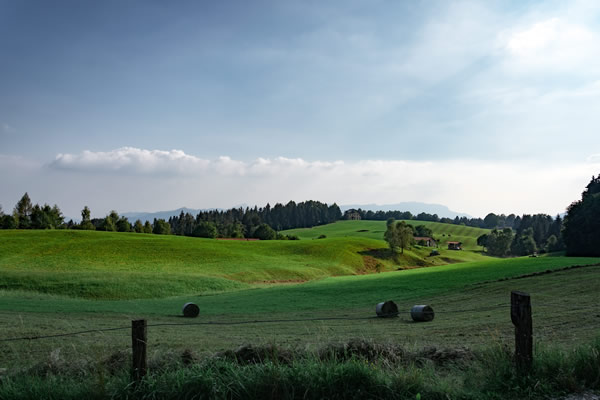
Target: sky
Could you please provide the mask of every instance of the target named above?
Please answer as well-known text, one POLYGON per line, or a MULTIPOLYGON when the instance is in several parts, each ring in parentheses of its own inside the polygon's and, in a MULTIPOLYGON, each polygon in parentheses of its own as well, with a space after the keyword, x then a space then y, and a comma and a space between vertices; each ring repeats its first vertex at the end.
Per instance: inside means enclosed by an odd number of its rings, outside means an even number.
POLYGON ((210 208, 309 200, 343 204, 387 204, 412 201, 442 204, 453 210, 481 217, 489 213, 563 213, 600 168, 600 1, 405 1, 361 0, 184 1, 0 0, 0 206, 8 213, 26 191, 35 203, 58 204, 65 215, 76 218, 86 204, 98 218, 114 209, 119 212, 171 210, 179 207, 210 208))

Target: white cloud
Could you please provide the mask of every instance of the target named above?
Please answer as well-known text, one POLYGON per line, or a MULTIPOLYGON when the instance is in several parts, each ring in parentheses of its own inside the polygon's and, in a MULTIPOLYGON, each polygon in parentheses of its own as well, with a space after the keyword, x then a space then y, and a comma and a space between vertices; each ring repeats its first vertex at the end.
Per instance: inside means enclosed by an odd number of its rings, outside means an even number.
POLYGON ((51 168, 58 169, 85 172, 122 173, 144 175, 165 174, 169 175, 192 176, 202 174, 211 174, 240 176, 271 175, 301 171, 314 171, 329 170, 344 163, 340 162, 308 162, 299 158, 291 158, 279 157, 271 159, 259 158, 250 163, 232 159, 227 156, 221 156, 214 160, 209 160, 186 154, 180 150, 148 150, 131 147, 124 147, 106 152, 95 152, 87 150, 79 154, 58 154, 53 162, 49 164, 51 168))
POLYGON ((583 71, 595 74, 600 63, 600 35, 581 23, 568 21, 561 18, 554 17, 534 23, 527 28, 502 35, 509 58, 508 64, 513 69, 522 71, 527 70, 549 72, 563 72, 572 73, 576 70, 579 74, 583 71))
MULTIPOLYGON (((163 173, 176 174, 187 174, 201 171, 209 165, 209 161, 185 154, 182 150, 163 151, 159 150, 147 150, 130 147, 123 147, 107 152, 94 152, 86 150, 79 154, 58 154, 55 160, 49 165, 53 168, 79 171, 108 172, 125 172, 141 174, 159 174, 163 173)), ((227 163, 229 158, 224 158, 221 163, 227 163)))
POLYGON ((600 172, 600 158, 593 157, 586 162, 575 164, 550 163, 544 165, 522 162, 466 160, 426 161, 394 160, 331 161, 308 161, 301 158, 260 158, 249 162, 223 157, 213 160, 206 160, 178 151, 165 151, 122 148, 107 152, 84 152, 78 155, 62 154, 53 162, 51 171, 63 170, 61 179, 68 181, 78 180, 80 185, 106 189, 105 200, 96 200, 95 208, 117 209, 122 211, 167 209, 185 205, 196 208, 211 207, 230 207, 241 203, 262 205, 270 203, 312 199, 340 204, 391 203, 414 201, 443 204, 455 210, 481 216, 489 212, 512 213, 560 213, 576 199, 591 176, 600 172), (137 195, 133 197, 110 195, 114 184, 137 195), (95 173, 82 175, 65 174, 64 169, 95 173), (110 186, 99 183, 110 180, 110 186), (164 188, 157 192, 156 187, 164 188))

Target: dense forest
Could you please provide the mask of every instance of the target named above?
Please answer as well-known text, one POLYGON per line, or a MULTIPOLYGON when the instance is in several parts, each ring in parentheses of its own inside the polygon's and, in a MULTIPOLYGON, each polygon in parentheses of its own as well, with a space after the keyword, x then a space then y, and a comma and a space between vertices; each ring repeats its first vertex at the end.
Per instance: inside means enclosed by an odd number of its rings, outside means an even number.
POLYGON ((555 219, 545 214, 537 214, 533 215, 524 215, 519 218, 519 223, 514 230, 509 227, 499 227, 495 228, 488 234, 481 235, 477 241, 478 245, 483 246, 488 254, 501 257, 510 255, 517 256, 531 255, 537 253, 554 252, 564 250, 565 247, 562 232, 563 226, 563 220, 558 214, 555 219))
POLYGON ((268 204, 263 208, 233 208, 227 211, 211 210, 198 213, 195 217, 188 213, 169 218, 169 222, 173 233, 187 236, 220 237, 242 238, 246 237, 263 239, 275 237, 279 231, 289 229, 311 227, 331 223, 341 219, 342 215, 341 211, 335 203, 329 206, 327 204, 312 200, 298 203, 291 201, 284 205, 278 203, 272 207, 268 204))

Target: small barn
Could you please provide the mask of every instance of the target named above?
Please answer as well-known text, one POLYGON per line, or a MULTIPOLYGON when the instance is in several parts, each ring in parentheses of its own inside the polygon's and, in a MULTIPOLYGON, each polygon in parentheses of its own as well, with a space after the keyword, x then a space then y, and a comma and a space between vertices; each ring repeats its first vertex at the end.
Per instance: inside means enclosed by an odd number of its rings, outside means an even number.
POLYGON ((462 250, 462 242, 450 241, 446 243, 448 244, 448 250, 462 250))
POLYGON ((425 246, 430 247, 436 247, 437 245, 436 241, 433 239, 429 237, 416 237, 415 235, 414 239, 416 244, 425 246))

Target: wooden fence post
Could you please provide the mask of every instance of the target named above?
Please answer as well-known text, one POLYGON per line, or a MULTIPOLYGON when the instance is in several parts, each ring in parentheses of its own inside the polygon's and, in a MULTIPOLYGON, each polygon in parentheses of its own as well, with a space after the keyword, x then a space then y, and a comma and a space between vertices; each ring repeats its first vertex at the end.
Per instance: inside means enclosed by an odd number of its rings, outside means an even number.
POLYGON ((515 326, 515 359, 517 367, 522 370, 529 370, 531 366, 533 358, 532 318, 530 294, 518 291, 511 291, 511 318, 512 322, 515 326))
POLYGON ((133 320, 132 323, 132 354, 133 352, 131 377, 133 382, 139 383, 146 374, 147 364, 147 352, 146 348, 147 342, 147 322, 144 318, 143 320, 133 320))

